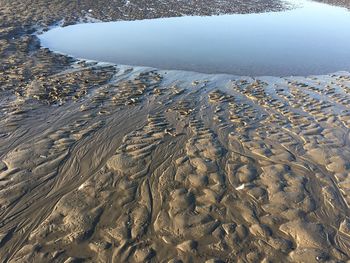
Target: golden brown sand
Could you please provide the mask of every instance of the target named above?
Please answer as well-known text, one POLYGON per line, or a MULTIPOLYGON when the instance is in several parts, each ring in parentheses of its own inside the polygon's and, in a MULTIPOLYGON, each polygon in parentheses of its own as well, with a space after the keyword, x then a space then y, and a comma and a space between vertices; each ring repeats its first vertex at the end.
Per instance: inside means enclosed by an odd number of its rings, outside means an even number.
POLYGON ((52 76, 43 83, 36 80, 28 84, 26 96, 10 103, 1 121, 1 150, 5 152, 0 165, 1 237, 1 257, 12 262, 175 262, 343 262, 349 258, 350 236, 349 204, 350 200, 349 161, 350 153, 348 145, 350 121, 349 103, 350 97, 350 74, 344 72, 335 75, 303 78, 242 78, 225 75, 212 75, 88 64, 83 63, 68 71, 52 76), (53 87, 56 82, 61 87, 80 86, 66 96, 70 100, 64 101, 64 89, 55 95, 55 89, 43 92, 46 86, 53 87), (39 106, 35 99, 57 101, 61 106, 39 106), (84 89, 79 76, 94 84, 96 88, 84 89))
POLYGON ((162 1, 152 2, 130 1, 132 6, 125 6, 125 1, 34 1, 0 0, 0 262, 178 262, 350 262, 350 156, 349 139, 350 117, 350 72, 340 72, 325 76, 278 78, 266 77, 254 78, 135 68, 82 61, 76 63, 71 59, 39 48, 38 40, 29 34, 39 26, 47 26, 65 17, 65 23, 73 23, 86 18, 86 10, 92 7, 92 16, 101 20, 128 19, 187 14, 214 14, 219 12, 279 10, 280 1, 261 1, 260 5, 233 4, 229 1, 201 1, 200 9, 196 10, 196 1, 180 5, 175 1, 162 1))

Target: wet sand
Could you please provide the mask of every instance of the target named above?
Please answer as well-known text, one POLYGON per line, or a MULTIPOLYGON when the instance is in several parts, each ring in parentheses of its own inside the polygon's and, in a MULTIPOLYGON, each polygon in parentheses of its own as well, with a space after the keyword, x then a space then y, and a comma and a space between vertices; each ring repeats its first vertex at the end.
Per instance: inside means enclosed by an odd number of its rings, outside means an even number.
MULTIPOLYGON (((74 60, 39 48, 36 38, 27 34, 33 29, 3 23, 1 28, 0 117, 0 257, 3 262, 252 262, 347 262, 350 258, 350 220, 349 213, 350 191, 349 166, 350 90, 350 72, 342 72, 321 76, 279 78, 275 77, 240 77, 229 75, 208 75, 190 72, 157 70, 74 60)), ((3 1, 0 5, 11 5, 10 1, 3 1)))
POLYGON ((344 7, 348 9, 350 9, 350 2, 347 0, 315 0, 319 2, 328 4, 338 6, 344 7))

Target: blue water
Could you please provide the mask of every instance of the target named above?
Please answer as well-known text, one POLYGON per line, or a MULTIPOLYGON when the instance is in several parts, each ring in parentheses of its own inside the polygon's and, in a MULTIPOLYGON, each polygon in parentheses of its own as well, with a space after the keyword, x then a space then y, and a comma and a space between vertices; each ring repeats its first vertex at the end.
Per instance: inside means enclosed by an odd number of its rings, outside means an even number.
POLYGON ((265 75, 281 76, 319 74, 324 74, 342 70, 350 71, 350 12, 343 8, 302 0, 292 0, 298 7, 289 11, 254 14, 245 14, 202 17, 190 17, 168 18, 146 20, 80 24, 66 27, 55 28, 39 36, 42 46, 47 47, 52 50, 70 55, 75 57, 119 64, 156 67, 162 69, 174 69, 187 70, 208 73, 225 73, 254 76, 265 75))

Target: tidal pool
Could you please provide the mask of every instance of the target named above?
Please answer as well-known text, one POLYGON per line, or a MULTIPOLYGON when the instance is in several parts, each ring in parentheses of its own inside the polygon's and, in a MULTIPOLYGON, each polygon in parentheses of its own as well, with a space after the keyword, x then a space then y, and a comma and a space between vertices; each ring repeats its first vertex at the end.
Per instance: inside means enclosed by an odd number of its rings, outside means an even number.
POLYGON ((289 1, 296 5, 295 9, 286 11, 255 14, 242 14, 201 17, 185 17, 154 19, 146 20, 80 24, 64 27, 55 28, 39 35, 42 46, 54 51, 80 58, 137 66, 148 66, 163 69, 187 70, 208 73, 226 73, 238 75, 258 76, 265 75, 277 76, 325 74, 343 70, 350 71, 350 13, 347 9, 309 1, 295 1, 289 1))

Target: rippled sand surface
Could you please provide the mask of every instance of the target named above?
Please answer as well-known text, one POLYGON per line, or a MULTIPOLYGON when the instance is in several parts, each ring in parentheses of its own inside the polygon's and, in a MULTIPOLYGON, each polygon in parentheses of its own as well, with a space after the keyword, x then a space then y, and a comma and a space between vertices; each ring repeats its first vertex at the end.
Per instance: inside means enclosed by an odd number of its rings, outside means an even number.
POLYGON ((248 78, 225 75, 212 75, 88 64, 81 64, 66 72, 54 75, 44 81, 37 80, 28 84, 26 99, 10 102, 0 124, 1 151, 5 153, 0 161, 1 241, 1 254, 4 259, 10 255, 10 262, 70 262, 80 259, 89 262, 240 262, 295 262, 344 261, 349 258, 350 236, 349 202, 350 184, 349 174, 350 74, 345 72, 327 76, 300 78, 248 78), (61 106, 37 106, 36 97, 42 100, 61 100, 61 106), (85 85, 96 87, 87 92, 85 85), (54 88, 57 83, 64 89, 54 88))
MULTIPOLYGON (((347 262, 350 258, 350 163, 349 133, 350 123, 350 72, 342 72, 321 76, 278 78, 267 77, 253 78, 136 68, 74 60, 39 48, 37 39, 31 35, 37 23, 52 23, 57 18, 40 8, 42 1, 34 1, 25 12, 14 12, 16 1, 0 1, 1 10, 0 31, 0 262, 208 262, 347 262)), ((77 11, 88 1, 71 1, 64 7, 70 22, 76 21, 77 11)), ((51 1, 59 10, 54 13, 61 17, 61 4, 51 1)))

